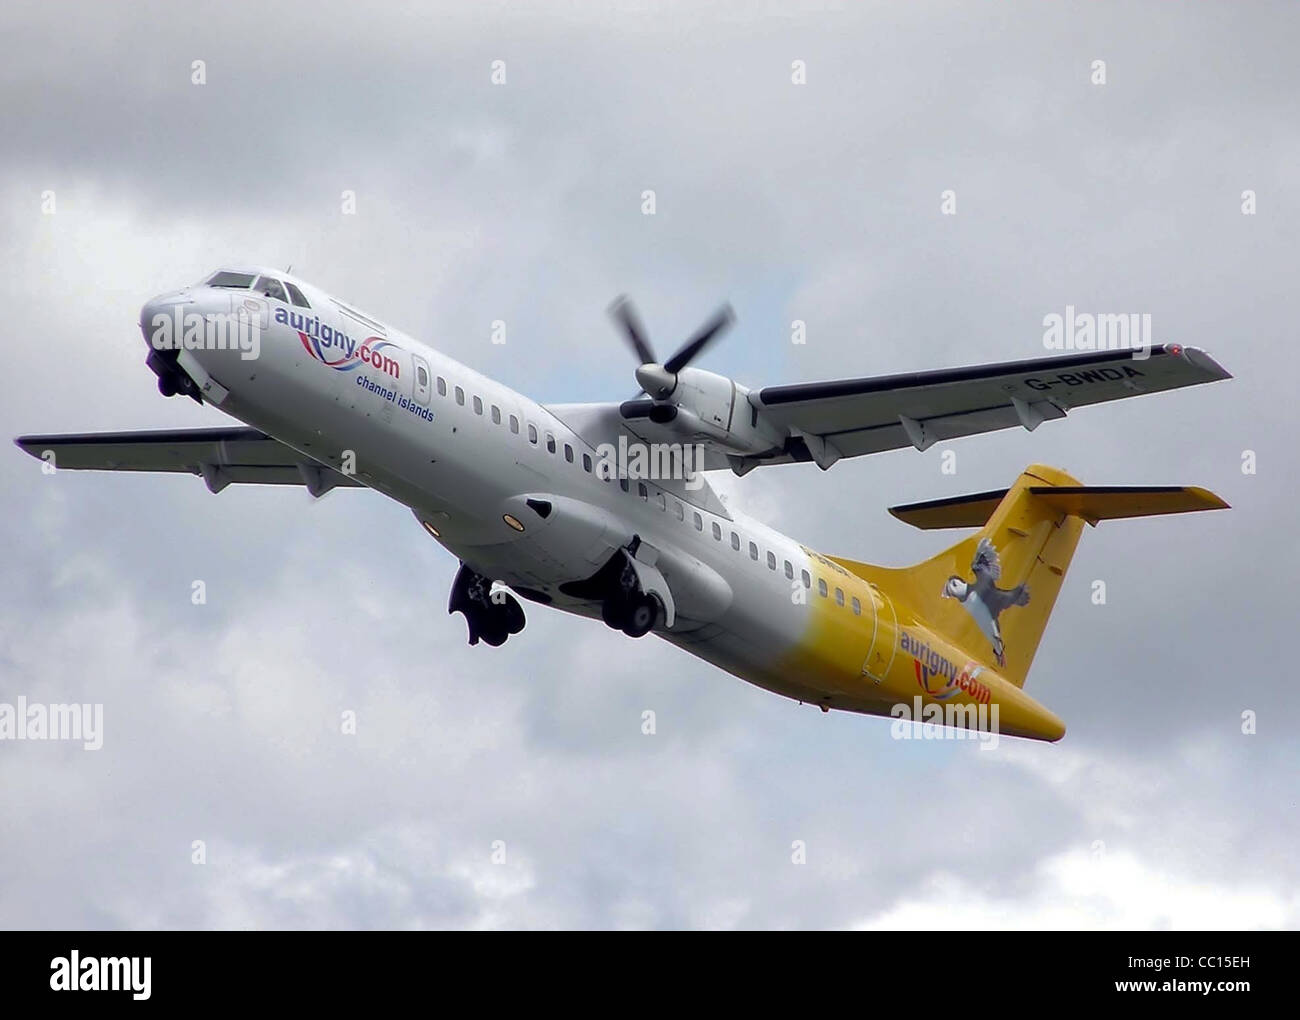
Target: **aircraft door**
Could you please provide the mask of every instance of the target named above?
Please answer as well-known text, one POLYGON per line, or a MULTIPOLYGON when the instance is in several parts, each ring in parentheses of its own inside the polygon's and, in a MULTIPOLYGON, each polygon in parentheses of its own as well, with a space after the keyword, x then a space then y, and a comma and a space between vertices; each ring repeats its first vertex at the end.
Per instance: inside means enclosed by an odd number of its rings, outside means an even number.
POLYGON ((864 607, 864 617, 869 611, 871 616, 871 643, 862 667, 862 674, 870 678, 876 683, 881 683, 892 667, 897 650, 896 641, 897 621, 892 602, 873 584, 869 584, 870 597, 866 600, 870 608, 864 607))
POLYGON ((414 376, 412 384, 412 398, 418 404, 425 407, 429 406, 431 387, 431 375, 428 363, 422 357, 413 354, 412 359, 414 367, 414 376))

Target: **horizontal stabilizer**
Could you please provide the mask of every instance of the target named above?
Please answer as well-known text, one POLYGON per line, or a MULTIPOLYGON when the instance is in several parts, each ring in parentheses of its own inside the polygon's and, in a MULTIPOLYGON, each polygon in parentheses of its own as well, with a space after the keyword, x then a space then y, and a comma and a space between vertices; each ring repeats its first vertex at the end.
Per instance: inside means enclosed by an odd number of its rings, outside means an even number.
POLYGON ((1191 486, 1174 486, 1054 487, 1034 486, 1029 492, 1051 507, 1094 524, 1101 520, 1172 514, 1229 508, 1228 504, 1213 493, 1203 488, 1191 486))
MULTIPOLYGON (((1205 488, 1186 486, 1030 486, 1028 492, 1053 509, 1079 518, 1094 526, 1100 520, 1171 514, 1228 508, 1228 504, 1205 488)), ((994 490, 986 492, 890 507, 890 513, 903 522, 924 530, 983 527, 1009 490, 994 490)))
POLYGON ((917 528, 925 530, 965 527, 982 527, 1005 496, 1009 490, 1003 489, 889 507, 889 512, 898 519, 917 528))

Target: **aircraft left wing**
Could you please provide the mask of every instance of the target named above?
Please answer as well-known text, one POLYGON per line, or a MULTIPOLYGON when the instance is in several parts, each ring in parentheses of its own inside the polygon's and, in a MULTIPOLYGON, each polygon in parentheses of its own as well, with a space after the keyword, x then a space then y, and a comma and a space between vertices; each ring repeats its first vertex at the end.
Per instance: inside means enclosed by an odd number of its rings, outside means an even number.
POLYGON ((880 377, 766 387, 748 396, 762 417, 790 433, 784 449, 751 457, 733 458, 733 466, 740 472, 761 464, 810 459, 827 468, 838 459, 912 446, 922 451, 938 441, 1019 426, 1031 431, 1043 421, 1062 418, 1075 407, 1232 378, 1212 357, 1199 349, 1173 344, 1152 347, 1145 359, 1135 350, 1094 351, 1029 360, 880 377))
POLYGON ((319 496, 336 487, 364 487, 360 481, 304 455, 251 427, 163 430, 19 437, 15 442, 21 449, 39 459, 51 461, 57 469, 186 473, 201 476, 211 491, 218 492, 231 483, 304 485, 313 496, 319 496))

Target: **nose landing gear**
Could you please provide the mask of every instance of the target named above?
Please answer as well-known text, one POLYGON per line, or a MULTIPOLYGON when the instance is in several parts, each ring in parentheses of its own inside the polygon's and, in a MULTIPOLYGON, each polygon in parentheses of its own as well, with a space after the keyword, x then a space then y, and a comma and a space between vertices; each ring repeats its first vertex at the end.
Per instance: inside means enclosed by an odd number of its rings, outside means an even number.
POLYGON ((169 397, 181 394, 192 398, 201 404, 202 398, 194 381, 180 367, 177 360, 177 350, 152 350, 146 360, 147 365, 158 377, 158 390, 164 396, 169 397))
POLYGON ((481 639, 488 645, 496 647, 502 645, 509 636, 523 631, 526 621, 522 607, 510 593, 503 591, 491 592, 491 580, 462 564, 453 584, 448 609, 449 613, 461 612, 466 616, 469 632, 469 643, 472 647, 481 639))

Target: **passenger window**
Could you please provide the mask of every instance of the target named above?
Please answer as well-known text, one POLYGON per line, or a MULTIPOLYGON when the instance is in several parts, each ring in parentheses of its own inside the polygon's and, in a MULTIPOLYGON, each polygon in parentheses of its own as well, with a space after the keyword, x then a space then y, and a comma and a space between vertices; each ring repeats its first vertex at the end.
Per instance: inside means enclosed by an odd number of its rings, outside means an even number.
POLYGON ((465 402, 465 395, 462 387, 456 385, 455 390, 455 398, 458 405, 464 406, 465 402))
POLYGON ((292 304, 298 307, 307 308, 311 307, 309 303, 299 288, 289 281, 285 281, 285 286, 290 296, 292 304))
POLYGON ((809 573, 807 570, 801 570, 801 577, 804 588, 808 590, 811 586, 811 581, 809 573))
POLYGON ((861 615, 861 605, 858 597, 854 596, 851 601, 852 612, 856 615, 861 615))
POLYGON ((675 512, 676 516, 679 521, 684 521, 684 506, 679 502, 675 502, 675 512))
POLYGON ((828 597, 828 586, 826 580, 823 578, 818 578, 818 592, 821 597, 828 597))
POLYGON ((775 554, 770 551, 767 554, 767 564, 770 570, 776 570, 777 566, 777 562, 775 554))
POLYGON ((731 535, 731 546, 734 551, 739 551, 741 544, 739 534, 732 530, 731 535))
POLYGON ((712 533, 715 540, 721 540, 722 536, 722 532, 720 526, 717 522, 712 522, 712 533))
POLYGON ((494 424, 500 425, 502 421, 501 412, 499 407, 495 405, 491 405, 491 419, 494 424))
POLYGON ((621 478, 619 482, 621 490, 625 493, 629 491, 629 481, 625 478, 621 478))
POLYGON ((589 454, 584 453, 582 458, 583 468, 587 473, 591 473, 593 469, 593 463, 589 454))
POLYGON ((661 511, 666 512, 667 510, 666 496, 660 491, 657 496, 658 505, 661 511))
POLYGON ((445 397, 447 393, 446 383, 443 377, 438 376, 436 380, 437 395, 445 397))
POLYGON ((428 374, 426 369, 422 365, 417 367, 418 386, 423 391, 428 385, 428 374))
POLYGON ((791 562, 788 560, 784 560, 784 572, 787 579, 793 579, 793 568, 791 562))
POLYGON ((693 516, 694 526, 697 531, 703 531, 703 523, 702 516, 696 511, 693 516))
POLYGON ((278 280, 268 277, 260 277, 255 285, 254 290, 268 297, 287 303, 288 299, 283 287, 278 280))
POLYGON ((641 499, 648 502, 649 496, 648 489, 644 482, 638 482, 638 493, 641 499))
POLYGON ((838 606, 844 606, 845 602, 844 593, 841 588, 837 587, 835 590, 835 599, 838 606))
POLYGON ((759 551, 756 543, 751 541, 749 544, 749 552, 752 560, 757 561, 759 558, 759 551))
POLYGON ((475 414, 482 415, 483 411, 483 405, 481 400, 477 395, 473 397, 473 409, 475 414))
POLYGON ((548 453, 555 454, 557 450, 557 446, 555 438, 549 431, 546 435, 546 448, 548 453))
POLYGON ((574 459, 574 452, 572 446, 567 443, 564 446, 564 454, 566 462, 573 463, 574 459))
POLYGON ((509 417, 509 423, 511 434, 518 434, 520 430, 520 425, 519 420, 516 415, 511 414, 509 417))

